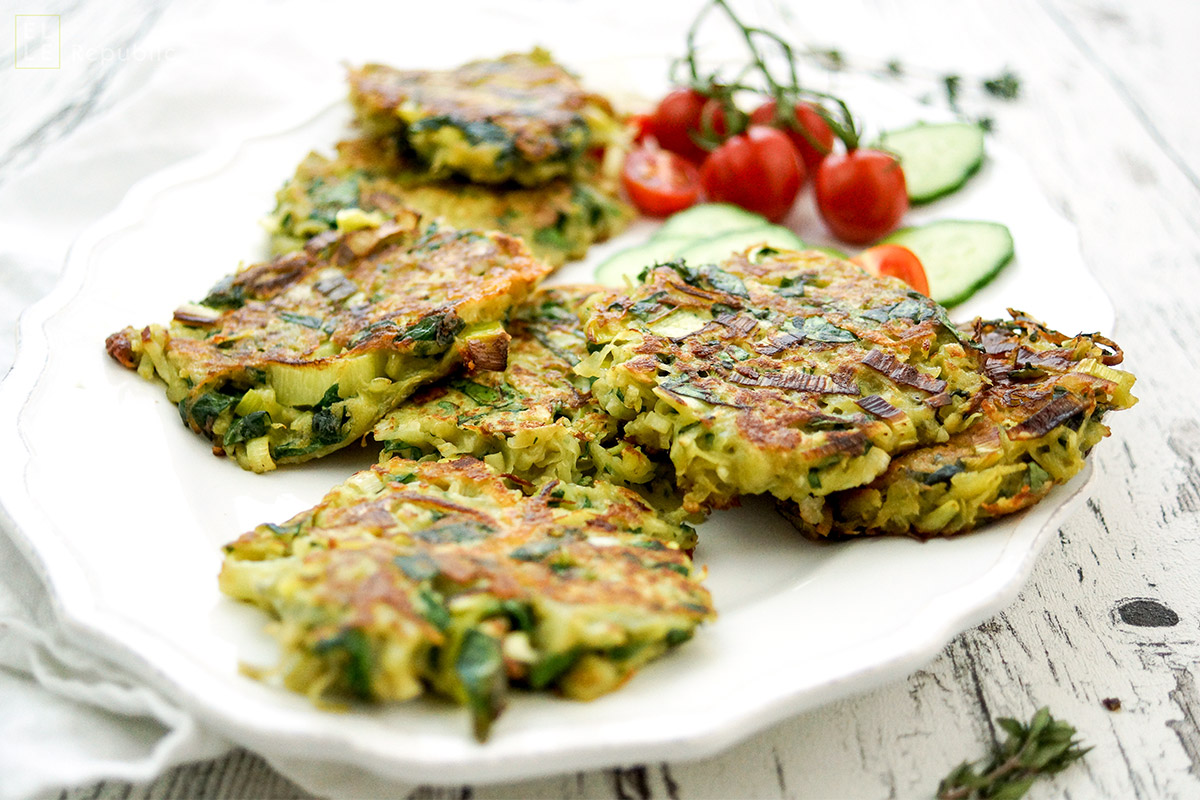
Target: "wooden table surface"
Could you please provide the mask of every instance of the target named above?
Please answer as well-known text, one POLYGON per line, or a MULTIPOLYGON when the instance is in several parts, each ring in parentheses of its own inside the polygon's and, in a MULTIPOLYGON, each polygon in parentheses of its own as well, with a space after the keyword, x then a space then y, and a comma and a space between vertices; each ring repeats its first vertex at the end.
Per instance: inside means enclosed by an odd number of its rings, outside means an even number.
MULTIPOLYGON (((1200 370, 1191 341, 1200 329, 1200 81, 1200 5, 1190 0, 1015 0, 1007 2, 844 0, 807 21, 805 3, 791 10, 810 44, 838 47, 852 67, 895 57, 912 68, 906 90, 941 92, 939 77, 967 63, 991 68, 963 74, 964 103, 994 117, 996 139, 1023 153, 1050 201, 1077 226, 1086 261, 1119 310, 1116 337, 1138 379, 1139 406, 1114 421, 1114 435, 1094 452, 1097 474, 1088 500, 1043 551, 1028 585, 1009 608, 950 642, 935 660, 903 680, 781 723, 702 763, 650 763, 499 786, 424 787, 412 793, 415 798, 515 797, 626 798, 808 797, 928 797, 944 774, 961 760, 981 757, 999 735, 996 716, 1026 717, 1041 705, 1074 724, 1092 751, 1080 765, 1033 789, 1029 797, 1200 797, 1200 695, 1196 683, 1200 653, 1200 428, 1200 370), (973 87, 1007 66, 1021 78, 1021 96, 1011 103, 989 99, 973 87), (1120 699, 1120 711, 1105 708, 1107 698, 1120 699)), ((93 74, 88 85, 57 84, 35 100, 8 90, 14 75, 0 74, 0 188, 89 115, 118 101, 107 84, 119 65, 93 74)), ((253 754, 237 749, 222 759, 175 768, 146 787, 111 782, 62 789, 63 799, 309 797, 253 754)), ((92 36, 129 46, 153 40, 165 4, 125 1, 111 4, 58 4, 97 27, 92 36)), ((680 4, 680 13, 690 17, 694 4, 680 4)))

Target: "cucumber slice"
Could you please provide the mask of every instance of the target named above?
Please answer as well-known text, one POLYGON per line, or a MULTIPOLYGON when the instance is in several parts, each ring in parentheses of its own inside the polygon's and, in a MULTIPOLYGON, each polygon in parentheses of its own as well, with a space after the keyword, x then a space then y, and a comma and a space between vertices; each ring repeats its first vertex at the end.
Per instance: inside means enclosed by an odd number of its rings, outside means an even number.
POLYGON ((756 244, 763 244, 783 250, 792 250, 805 249, 805 243, 791 230, 781 226, 768 224, 755 228, 735 231, 699 241, 679 251, 679 256, 693 264, 714 263, 756 244))
POLYGON ((956 191, 978 170, 984 159, 984 136, 982 128, 974 123, 919 124, 899 130, 883 133, 877 146, 898 155, 903 168, 910 202, 916 204, 926 203, 956 191))
POLYGON ((731 204, 719 203, 707 203, 697 205, 672 215, 654 235, 652 239, 671 238, 684 238, 694 240, 713 237, 727 232, 763 226, 769 224, 766 218, 731 204))
POLYGON ((1014 257, 1013 239, 1007 227, 999 223, 978 221, 948 220, 902 229, 884 238, 881 242, 901 245, 913 251, 923 263, 933 300, 947 307, 961 303, 994 278, 1014 257))
POLYGON ((598 265, 595 272, 596 282, 604 285, 618 287, 624 286, 625 277, 635 281, 637 276, 647 266, 671 260, 680 250, 693 244, 695 240, 675 238, 653 238, 644 244, 617 252, 598 265))

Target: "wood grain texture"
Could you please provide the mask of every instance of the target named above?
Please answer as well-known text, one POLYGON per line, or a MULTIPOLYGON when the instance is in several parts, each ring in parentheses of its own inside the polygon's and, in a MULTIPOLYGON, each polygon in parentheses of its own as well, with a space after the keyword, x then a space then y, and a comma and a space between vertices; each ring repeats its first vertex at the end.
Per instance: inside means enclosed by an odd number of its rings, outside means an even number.
MULTIPOLYGON (((981 756, 997 736, 996 716, 1026 716, 1041 705, 1074 724, 1092 751, 1082 764, 1032 791, 1030 797, 1200 797, 1200 696, 1196 687, 1200 650, 1200 415, 1194 393, 1200 388, 1200 370, 1191 351, 1200 323, 1200 180, 1200 137, 1195 122, 1199 5, 1181 0, 1134 4, 1106 0, 1018 0, 1008 3, 846 1, 811 24, 811 41, 838 44, 852 55, 898 57, 930 71, 996 72, 1008 65, 1023 79, 1020 102, 982 105, 996 120, 996 137, 1025 156, 1046 194, 1078 227, 1085 259, 1119 308, 1118 339, 1138 380, 1139 406, 1114 422, 1114 436, 1095 451, 1097 474, 1087 505, 1066 523, 1041 556, 1030 582, 1010 608, 952 641, 934 661, 906 679, 782 723, 702 763, 647 764, 500 786, 420 788, 410 798, 530 798, 928 797, 951 766, 981 756), (1103 700, 1120 699, 1120 711, 1108 711, 1103 700)), ((222 759, 173 770, 145 788, 111 783, 65 790, 62 799, 309 797, 254 755, 238 750, 222 759)), ((53 135, 53 116, 24 136, 53 135)), ((57 93, 60 102, 88 94, 77 87, 57 93)))

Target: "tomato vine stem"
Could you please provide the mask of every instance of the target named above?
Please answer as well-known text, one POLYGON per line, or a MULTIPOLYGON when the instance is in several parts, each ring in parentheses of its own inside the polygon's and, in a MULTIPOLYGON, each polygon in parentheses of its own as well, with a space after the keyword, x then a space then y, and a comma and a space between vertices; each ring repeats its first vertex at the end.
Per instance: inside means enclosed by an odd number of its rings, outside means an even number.
MULTIPOLYGON (((764 93, 776 103, 777 119, 789 128, 808 134, 796 124, 795 111, 797 104, 807 103, 819 114, 849 152, 859 146, 861 129, 847 104, 835 95, 804 87, 800 81, 795 48, 785 39, 771 30, 744 23, 726 0, 711 0, 700 9, 688 30, 686 55, 672 62, 669 76, 673 84, 687 87, 718 104, 725 120, 724 138, 741 133, 749 126, 749 116, 736 105, 735 95, 740 92, 764 93), (749 54, 749 63, 742 68, 733 80, 723 78, 719 67, 708 73, 701 70, 697 39, 702 26, 713 11, 720 11, 739 32, 749 54), (787 68, 787 76, 781 80, 773 73, 761 44, 763 40, 774 45, 787 68), (688 78, 680 80, 679 71, 686 64, 688 78), (756 72, 762 84, 751 83, 749 79, 756 72)), ((722 137, 712 124, 715 111, 707 115, 703 129, 695 139, 700 146, 710 150, 721 142, 722 137)))

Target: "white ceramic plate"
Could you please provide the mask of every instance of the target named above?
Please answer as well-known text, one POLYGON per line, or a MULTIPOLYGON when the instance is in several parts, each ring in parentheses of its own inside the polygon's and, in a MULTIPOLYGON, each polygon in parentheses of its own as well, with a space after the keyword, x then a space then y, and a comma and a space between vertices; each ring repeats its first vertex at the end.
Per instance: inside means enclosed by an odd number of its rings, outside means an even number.
MULTIPOLYGON (((700 758, 790 715, 904 675, 930 659, 953 635, 1006 606, 1024 582, 1042 542, 1078 500, 1090 470, 1028 513, 959 540, 927 542, 885 539, 822 547, 800 539, 764 503, 717 515, 702 528, 699 555, 721 616, 689 645, 647 668, 618 693, 587 704, 540 696, 517 696, 484 746, 472 740, 464 711, 433 700, 349 713, 319 712, 302 698, 239 675, 238 660, 269 664, 274 654, 259 612, 223 599, 215 585, 222 544, 262 521, 280 521, 315 502, 328 488, 373 461, 373 451, 354 449, 319 463, 256 476, 210 454, 206 443, 186 430, 159 388, 139 379, 104 355, 103 339, 127 324, 164 320, 180 301, 198 297, 240 261, 260 255, 265 234, 253 223, 268 207, 274 190, 309 148, 331 145, 346 120, 337 104, 298 126, 181 164, 138 184, 119 208, 76 243, 60 286, 23 317, 18 361, 0 390, 0 414, 16 423, 0 431, 2 519, 49 585, 67 631, 190 709, 215 731, 271 757, 356 766, 408 781, 490 782, 622 763, 700 758)), ((991 219, 1007 223, 1015 235, 1019 259, 961 313, 996 315, 1015 305, 1068 330, 1111 330, 1112 307, 1084 268, 1073 231, 1042 199, 1029 173, 1008 153, 994 152, 988 165, 965 191, 911 215, 914 223, 931 216, 991 219)), ((584 281, 604 252, 649 234, 645 223, 559 277, 584 281)), ((803 203, 791 219, 809 239, 818 226, 803 203)))

